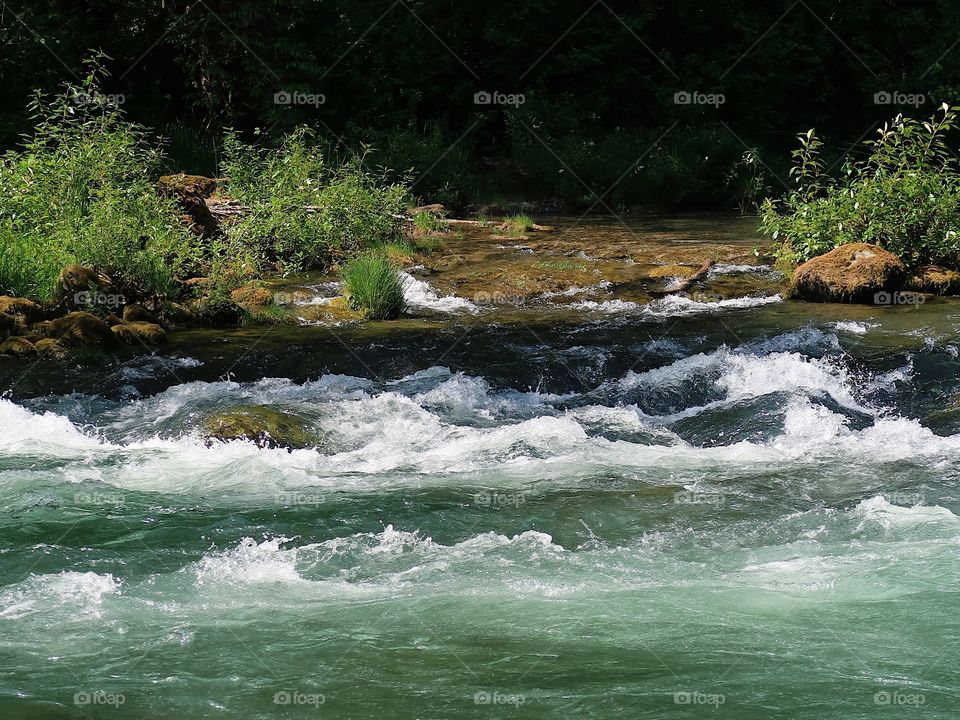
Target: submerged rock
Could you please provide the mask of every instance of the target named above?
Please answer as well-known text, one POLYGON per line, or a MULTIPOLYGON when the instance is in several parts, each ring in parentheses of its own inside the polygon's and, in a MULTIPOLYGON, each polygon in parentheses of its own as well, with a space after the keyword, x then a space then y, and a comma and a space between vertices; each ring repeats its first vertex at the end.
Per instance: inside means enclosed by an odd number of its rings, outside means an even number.
POLYGON ((0 344, 0 355, 24 358, 31 357, 37 354, 34 344, 25 338, 21 337, 9 337, 0 344))
POLYGON ((248 440, 263 448, 287 448, 288 450, 314 447, 319 444, 318 438, 304 428, 304 421, 297 416, 267 407, 259 406, 242 406, 213 416, 204 423, 204 435, 208 446, 216 441, 248 440))
POLYGON ((51 321, 46 331, 50 337, 60 341, 63 345, 78 347, 88 347, 101 346, 112 347, 118 345, 118 339, 108 324, 99 318, 89 313, 81 311, 75 311, 51 321))
POLYGON ((899 291, 905 279, 905 267, 895 255, 877 246, 864 243, 855 243, 838 247, 823 255, 813 258, 799 266, 794 275, 792 293, 797 298, 818 302, 837 302, 870 303, 878 302, 877 295, 899 291))

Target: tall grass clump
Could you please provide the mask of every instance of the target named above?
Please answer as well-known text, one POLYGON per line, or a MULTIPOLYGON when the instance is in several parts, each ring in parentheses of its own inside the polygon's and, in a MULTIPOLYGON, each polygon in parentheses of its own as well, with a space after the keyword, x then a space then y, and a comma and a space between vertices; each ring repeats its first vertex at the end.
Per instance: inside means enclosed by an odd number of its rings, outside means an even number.
POLYGON ((535 224, 533 218, 525 214, 515 214, 505 218, 501 226, 503 230, 508 233, 506 234, 520 236, 534 229, 535 224))
POLYGON ((0 160, 0 292, 48 300, 54 298, 56 277, 65 264, 86 264, 111 277, 118 289, 136 296, 167 296, 174 293, 176 274, 196 261, 195 239, 181 222, 175 202, 158 196, 153 184, 164 160, 161 149, 144 128, 127 120, 121 108, 100 91, 100 81, 105 75, 96 58, 90 61, 90 73, 78 84, 67 84, 62 92, 49 97, 37 92, 30 107, 35 124, 33 133, 23 138, 22 148, 7 151, 0 160))
POLYGON ((362 311, 368 319, 384 320, 398 318, 405 306, 402 279, 388 257, 383 252, 371 251, 359 255, 347 262, 341 269, 341 275, 344 282, 348 301, 351 307, 362 311))
POLYGON ((285 136, 277 148, 263 148, 244 143, 234 132, 228 132, 224 138, 221 172, 226 178, 227 193, 249 207, 252 211, 227 226, 226 233, 235 243, 256 249, 263 261, 289 271, 323 268, 371 247, 400 240, 407 189, 401 184, 384 182, 383 178, 364 169, 363 156, 332 164, 319 148, 311 144, 311 130, 300 128, 285 136))
POLYGON ((790 173, 798 186, 781 201, 765 200, 761 207, 761 230, 774 241, 779 263, 787 267, 848 243, 863 242, 876 244, 899 256, 909 268, 929 263, 957 267, 960 263, 960 167, 947 142, 948 134, 957 127, 957 109, 944 104, 930 120, 922 122, 899 115, 879 129, 877 139, 866 142, 866 158, 846 161, 838 179, 827 176, 821 156, 822 143, 813 130, 799 136, 801 147, 793 152, 795 164, 790 173))

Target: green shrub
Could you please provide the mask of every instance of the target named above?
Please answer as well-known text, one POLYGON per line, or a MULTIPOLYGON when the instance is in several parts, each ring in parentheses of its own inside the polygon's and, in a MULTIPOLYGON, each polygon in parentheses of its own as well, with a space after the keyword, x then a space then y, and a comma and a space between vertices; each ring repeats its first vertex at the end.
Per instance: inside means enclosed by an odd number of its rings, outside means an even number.
POLYGON ((355 309, 362 310, 368 319, 394 319, 400 315, 405 305, 401 277, 386 255, 381 252, 372 251, 357 256, 343 266, 341 273, 344 282, 349 303, 355 309))
POLYGON ((363 166, 363 157, 353 158, 340 165, 331 165, 320 150, 311 144, 311 131, 301 128, 284 137, 277 149, 260 148, 243 142, 231 131, 225 136, 221 169, 227 180, 227 193, 251 208, 251 212, 226 226, 226 235, 238 245, 250 248, 262 259, 287 270, 322 268, 370 247, 399 239, 406 191, 404 185, 384 183, 381 177, 367 172, 363 166))
POLYGON ((801 147, 793 153, 796 164, 790 172, 798 187, 779 202, 768 199, 761 206, 761 230, 775 242, 780 265, 796 264, 846 243, 861 242, 874 243, 898 255, 909 268, 931 262, 956 267, 960 262, 960 170, 945 138, 956 125, 956 109, 944 104, 927 123, 899 116, 881 128, 877 140, 867 141, 868 157, 846 163, 838 179, 827 177, 819 154, 823 145, 812 129, 800 137, 801 147))
POLYGON ((98 86, 104 74, 94 58, 90 74, 78 85, 67 85, 63 92, 48 98, 38 93, 30 106, 36 123, 34 134, 24 138, 22 149, 8 151, 0 162, 0 291, 46 300, 54 296, 56 275, 67 263, 87 264, 110 276, 122 291, 136 295, 169 296, 175 292, 174 280, 180 270, 197 261, 196 240, 180 220, 175 202, 158 196, 153 181, 164 159, 159 147, 141 126, 126 121, 123 110, 107 101, 98 86))

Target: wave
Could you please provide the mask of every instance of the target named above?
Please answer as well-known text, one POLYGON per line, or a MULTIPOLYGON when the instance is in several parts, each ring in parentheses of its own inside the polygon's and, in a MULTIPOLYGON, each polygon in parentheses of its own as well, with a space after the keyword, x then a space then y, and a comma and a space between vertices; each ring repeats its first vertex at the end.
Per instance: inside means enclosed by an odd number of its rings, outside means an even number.
POLYGON ((439 297, 429 284, 416 278, 408 273, 400 272, 403 284, 404 299, 408 307, 415 310, 444 313, 465 312, 474 313, 478 312, 477 306, 468 300, 454 296, 439 297))

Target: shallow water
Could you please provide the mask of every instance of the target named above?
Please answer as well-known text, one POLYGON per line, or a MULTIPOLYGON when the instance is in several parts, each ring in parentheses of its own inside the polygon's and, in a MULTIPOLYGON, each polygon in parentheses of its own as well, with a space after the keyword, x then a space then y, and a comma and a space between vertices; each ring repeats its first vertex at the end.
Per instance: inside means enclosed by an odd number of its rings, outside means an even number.
MULTIPOLYGON (((757 290, 747 299, 632 301, 621 296, 493 308, 448 307, 389 324, 239 330, 224 339, 203 330, 180 334, 168 354, 95 368, 7 370, 13 388, 0 410, 0 708, 3 717, 381 717, 672 717, 789 718, 958 717, 960 559, 960 411, 949 410, 960 388, 957 334, 960 303, 943 299, 908 308, 818 306, 787 302, 757 290), (239 443, 205 446, 197 428, 211 412, 254 403, 299 413, 323 440, 317 449, 288 452, 239 443)), ((754 243, 742 221, 676 220, 634 225, 638 240, 667 228, 690 245, 754 243)), ((602 222, 581 232, 600 243, 610 227, 602 222)))

